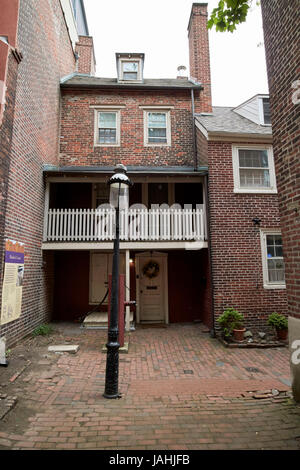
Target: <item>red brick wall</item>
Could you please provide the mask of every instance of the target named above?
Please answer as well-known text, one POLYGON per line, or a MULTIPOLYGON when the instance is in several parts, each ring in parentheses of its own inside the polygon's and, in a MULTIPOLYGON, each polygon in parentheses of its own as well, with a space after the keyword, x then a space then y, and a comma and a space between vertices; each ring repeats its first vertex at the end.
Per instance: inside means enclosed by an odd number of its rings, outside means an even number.
POLYGON ((264 289, 263 284, 261 246, 259 230, 255 229, 252 219, 257 217, 261 220, 260 229, 278 229, 280 225, 277 195, 255 194, 234 194, 233 168, 232 161, 232 142, 209 142, 209 175, 208 180, 211 253, 215 320, 222 313, 226 307, 234 307, 243 313, 246 318, 246 324, 250 327, 266 327, 267 316, 274 311, 287 314, 286 290, 280 289, 264 289))
POLYGON ((57 0, 24 0, 20 4, 18 35, 18 46, 23 55, 23 59, 19 66, 16 93, 15 115, 11 151, 11 160, 6 217, 5 237, 25 243, 25 269, 23 290, 22 313, 20 319, 3 326, 0 333, 7 336, 8 342, 13 342, 29 333, 38 324, 46 320, 51 310, 51 296, 49 289, 53 280, 53 261, 50 253, 42 257, 41 248, 43 221, 44 187, 42 169, 44 163, 57 164, 60 94, 59 81, 61 77, 75 70, 75 59, 60 4, 57 0))
POLYGON ((300 38, 299 15, 299 2, 295 0, 287 2, 283 0, 272 2, 262 0, 262 8, 265 42, 270 94, 271 111, 274 141, 274 154, 278 191, 286 269, 286 277, 289 315, 300 318, 300 198, 299 175, 300 147, 300 121, 299 84, 297 96, 293 97, 296 90, 292 88, 292 84, 300 79, 300 53, 299 42, 300 38))
POLYGON ((114 165, 121 162, 126 165, 163 166, 194 166, 194 160, 192 129, 191 97, 189 91, 144 91, 106 90, 102 89, 98 91, 69 91, 64 90, 62 106, 60 161, 61 166, 77 165, 98 166, 114 165), (145 105, 169 105, 174 107, 171 111, 171 130, 172 134, 170 147, 144 147, 144 132, 143 109, 138 108, 145 105), (121 109, 121 147, 94 147, 94 109, 89 107, 99 105, 125 105, 126 109, 121 109))
POLYGON ((200 98, 195 100, 195 112, 198 113, 205 112, 212 113, 211 82, 210 64, 209 45, 209 39, 207 27, 208 14, 207 9, 207 3, 193 3, 188 29, 189 37, 189 49, 190 71, 190 76, 203 84, 204 88, 200 98))

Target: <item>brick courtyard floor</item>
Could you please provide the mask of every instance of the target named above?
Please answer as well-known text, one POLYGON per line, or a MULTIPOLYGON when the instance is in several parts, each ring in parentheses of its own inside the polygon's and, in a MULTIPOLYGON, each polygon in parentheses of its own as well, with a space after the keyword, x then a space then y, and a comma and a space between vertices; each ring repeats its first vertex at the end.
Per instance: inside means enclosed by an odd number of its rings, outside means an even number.
MULTIPOLYGON (((85 330, 76 325, 69 328, 59 327, 56 334, 40 344, 38 357, 20 373, 6 368, 0 369, 0 393, 17 396, 17 404, 0 422, 0 449, 112 449, 149 450, 274 449, 300 449, 300 407, 291 399, 290 388, 289 354, 287 348, 261 349, 227 349, 217 340, 210 337, 201 324, 170 325, 166 328, 138 328, 125 339, 129 341, 129 354, 120 354, 119 384, 122 398, 117 400, 108 400, 102 397, 104 389, 106 356, 102 349, 107 333, 101 330, 85 330), (48 352, 48 344, 79 344, 78 354, 57 354, 48 352), (279 391, 273 397, 265 394, 273 389, 279 391), (267 398, 253 398, 259 394, 267 398)), ((29 352, 32 343, 25 343, 29 352)), ((24 351, 21 356, 26 360, 24 351)))

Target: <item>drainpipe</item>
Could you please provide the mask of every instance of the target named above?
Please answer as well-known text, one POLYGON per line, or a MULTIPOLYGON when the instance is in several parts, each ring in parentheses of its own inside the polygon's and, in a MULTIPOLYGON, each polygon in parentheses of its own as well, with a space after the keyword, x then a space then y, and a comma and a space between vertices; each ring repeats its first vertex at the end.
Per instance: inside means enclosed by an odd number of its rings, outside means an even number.
POLYGON ((212 327, 210 331, 210 336, 214 338, 216 336, 215 323, 215 319, 214 296, 213 273, 212 255, 211 253, 212 249, 211 247, 210 224, 210 212, 209 207, 208 184, 208 175, 207 173, 207 178, 205 183, 206 205, 207 228, 208 250, 209 271, 210 281, 211 308, 211 321, 212 327))
POLYGON ((192 112, 192 132, 193 144, 194 162, 194 171, 197 171, 198 164, 197 163, 198 159, 197 158, 197 151, 196 140, 195 125, 195 121, 194 102, 194 91, 195 90, 191 89, 191 94, 192 112))

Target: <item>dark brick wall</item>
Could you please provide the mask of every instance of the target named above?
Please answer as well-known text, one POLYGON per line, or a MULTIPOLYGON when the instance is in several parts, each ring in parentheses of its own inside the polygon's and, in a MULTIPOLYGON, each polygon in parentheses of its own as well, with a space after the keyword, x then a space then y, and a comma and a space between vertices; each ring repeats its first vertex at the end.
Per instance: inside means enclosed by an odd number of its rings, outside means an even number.
POLYGON ((4 263, 4 259, 3 255, 4 245, 5 219, 7 202, 8 184, 8 180, 11 156, 11 141, 12 137, 15 103, 15 88, 18 70, 18 63, 12 52, 10 50, 8 58, 8 62, 6 82, 5 109, 3 116, 2 124, 0 126, 0 254, 0 300, 2 293, 2 286, 4 263))
POLYGON ((14 125, 11 146, 11 159, 8 183, 8 190, 5 226, 5 237, 25 243, 25 269, 23 290, 22 311, 20 319, 3 326, 0 334, 5 334, 9 343, 14 342, 32 331, 35 326, 49 318, 52 307, 51 287, 53 280, 53 260, 50 254, 42 256, 41 247, 43 222, 44 188, 42 169, 44 163, 57 164, 60 102, 60 90, 59 79, 75 70, 75 59, 60 4, 57 0, 23 0, 20 5, 18 32, 18 47, 24 56, 19 66, 16 93, 14 125))
POLYGON ((279 202, 286 268, 286 277, 289 315, 300 318, 300 174, 299 170, 300 152, 300 106, 299 99, 300 93, 298 84, 298 95, 293 98, 293 94, 297 91, 291 87, 300 77, 300 49, 299 0, 288 1, 280 0, 273 2, 262 0, 263 21, 271 106, 271 111, 274 140, 274 155, 278 189, 279 202), (298 96, 298 104, 293 103, 298 96))

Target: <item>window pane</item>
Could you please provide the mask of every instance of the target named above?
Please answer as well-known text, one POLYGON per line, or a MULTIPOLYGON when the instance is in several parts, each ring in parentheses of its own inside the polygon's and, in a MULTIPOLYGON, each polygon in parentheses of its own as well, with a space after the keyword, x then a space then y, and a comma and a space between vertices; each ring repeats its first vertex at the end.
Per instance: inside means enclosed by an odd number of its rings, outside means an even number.
POLYGON ((123 71, 126 72, 137 72, 138 70, 138 62, 123 62, 123 71))
POLYGON ((263 99, 263 105, 264 119, 264 123, 267 124, 271 124, 270 104, 270 103, 269 99, 263 99))
POLYGON ((270 187, 270 179, 269 170, 261 170, 241 169, 240 172, 240 186, 243 188, 266 188, 270 187))
POLYGON ((167 142, 166 133, 166 129, 162 128, 149 128, 149 142, 155 143, 165 143, 167 142))
POLYGON ((267 235, 266 239, 267 243, 267 252, 268 278, 269 282, 273 283, 277 283, 279 282, 283 283, 285 280, 285 273, 283 256, 282 245, 282 239, 281 235, 267 235))
POLYGON ((166 127, 166 114, 164 113, 149 113, 148 116, 148 127, 150 128, 155 127, 162 128, 166 127))
POLYGON ((239 164, 240 168, 267 168, 269 167, 268 162, 268 154, 267 150, 256 150, 240 149, 239 152, 239 164))
POLYGON ((116 143, 116 129, 99 129, 99 142, 102 143, 116 143))
POLYGON ((123 80, 137 80, 137 73, 135 72, 124 72, 123 75, 123 80))
POLYGON ((99 114, 99 127, 102 128, 116 128, 116 113, 107 113, 102 112, 100 113, 99 114))

